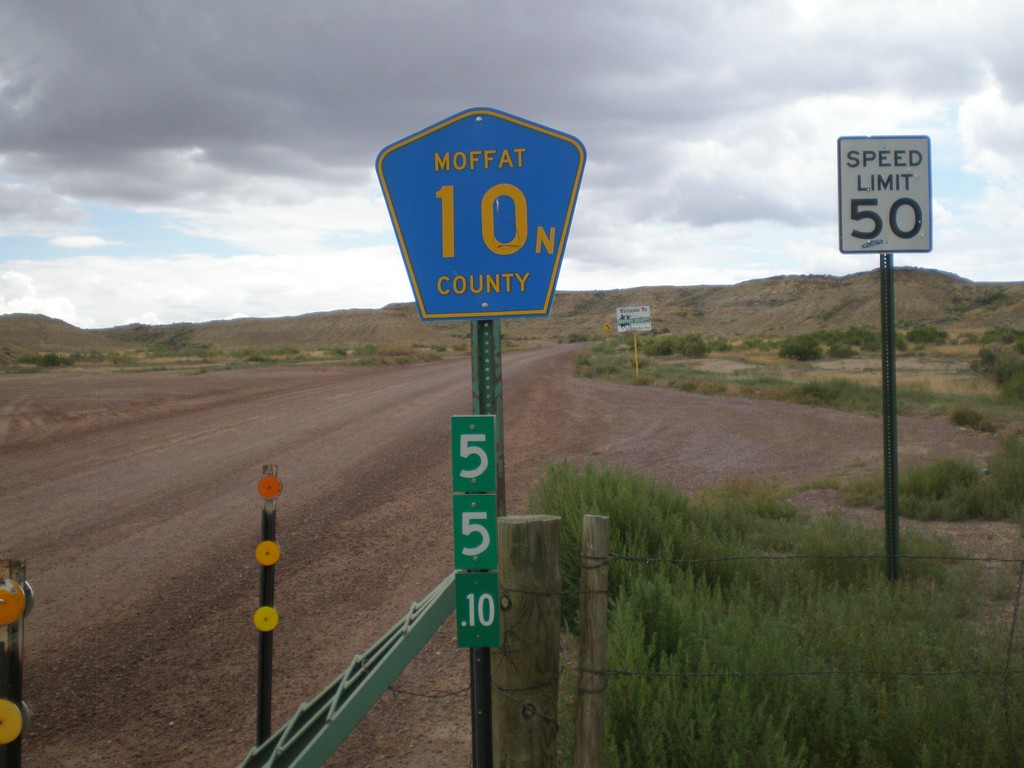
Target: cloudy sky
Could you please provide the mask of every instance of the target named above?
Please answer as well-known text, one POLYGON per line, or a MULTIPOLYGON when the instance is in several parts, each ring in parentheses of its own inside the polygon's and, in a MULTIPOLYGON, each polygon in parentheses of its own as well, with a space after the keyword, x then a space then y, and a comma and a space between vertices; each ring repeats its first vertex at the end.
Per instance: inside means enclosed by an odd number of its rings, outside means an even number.
POLYGON ((0 313, 39 312, 85 327, 287 315, 413 300, 374 168, 375 157, 387 145, 468 107, 493 107, 577 136, 587 148, 587 164, 558 288, 582 290, 661 284, 723 284, 780 274, 847 274, 877 267, 878 255, 838 251, 837 138, 858 135, 930 135, 934 245, 932 252, 896 255, 896 264, 943 269, 977 281, 1024 280, 1024 4, 1017 0, 503 0, 304 0, 300 4, 255 0, 0 0, 0 313))

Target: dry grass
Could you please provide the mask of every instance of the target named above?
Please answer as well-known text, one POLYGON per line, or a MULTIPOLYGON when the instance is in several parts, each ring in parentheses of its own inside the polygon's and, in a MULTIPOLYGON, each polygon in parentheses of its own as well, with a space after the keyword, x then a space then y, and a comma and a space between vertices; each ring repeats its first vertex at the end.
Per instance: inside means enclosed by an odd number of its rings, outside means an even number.
POLYGON ((901 385, 911 389, 916 389, 933 394, 966 397, 999 397, 999 388, 993 381, 971 374, 951 374, 947 376, 936 375, 920 377, 901 382, 901 385))

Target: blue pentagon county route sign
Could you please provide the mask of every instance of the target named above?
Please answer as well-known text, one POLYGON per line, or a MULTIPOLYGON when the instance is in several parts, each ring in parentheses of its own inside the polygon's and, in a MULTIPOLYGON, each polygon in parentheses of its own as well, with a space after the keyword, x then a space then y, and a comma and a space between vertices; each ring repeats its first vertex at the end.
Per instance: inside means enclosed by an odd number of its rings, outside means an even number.
POLYGON ((422 320, 438 320, 544 316, 549 314, 585 163, 585 148, 577 138, 494 109, 476 108, 461 112, 382 149, 377 159, 377 173, 422 320))

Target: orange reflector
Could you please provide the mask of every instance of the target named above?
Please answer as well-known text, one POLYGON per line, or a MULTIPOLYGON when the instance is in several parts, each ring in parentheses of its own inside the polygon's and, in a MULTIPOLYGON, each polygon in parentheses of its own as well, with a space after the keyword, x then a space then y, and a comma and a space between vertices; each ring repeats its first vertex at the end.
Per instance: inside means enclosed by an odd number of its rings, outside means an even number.
POLYGON ((0 584, 0 625, 6 625, 16 622, 23 616, 26 606, 26 598, 24 590, 17 582, 11 579, 4 579, 0 584))
POLYGON ((256 560, 263 566, 273 566, 280 558, 281 551, 279 545, 275 541, 266 540, 261 542, 256 548, 255 553, 256 560))
POLYGON ((278 613, 273 607, 267 606, 263 606, 256 610, 253 617, 253 621, 257 629, 262 632, 270 632, 277 626, 279 619, 278 613))
POLYGON ((23 726, 23 716, 20 707, 12 701, 4 699, 0 699, 0 744, 9 744, 16 740, 21 734, 23 726))
POLYGON ((268 500, 275 499, 281 493, 282 487, 282 482, 276 475, 264 475, 260 480, 258 484, 258 491, 261 497, 268 500))

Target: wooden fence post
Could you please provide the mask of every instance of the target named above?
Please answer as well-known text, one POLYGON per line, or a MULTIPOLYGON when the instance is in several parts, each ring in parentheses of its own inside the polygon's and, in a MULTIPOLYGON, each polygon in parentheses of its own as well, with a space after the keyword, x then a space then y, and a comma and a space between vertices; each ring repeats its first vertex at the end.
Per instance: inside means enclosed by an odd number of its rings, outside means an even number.
POLYGON ((560 517, 535 515, 531 516, 506 516, 498 519, 498 563, 501 618, 501 647, 493 650, 491 656, 492 682, 495 695, 493 701, 493 748, 496 768, 555 768, 557 758, 557 712, 560 665, 559 648, 561 621, 561 577, 559 569, 560 517))
POLYGON ((600 768, 605 706, 608 592, 609 518, 588 515, 583 518, 580 591, 579 671, 576 705, 576 741, 574 759, 574 768, 600 768))

